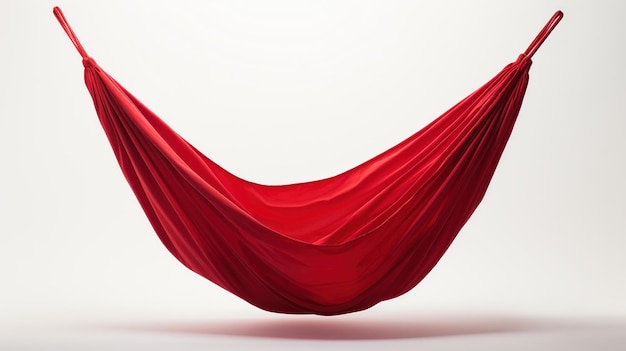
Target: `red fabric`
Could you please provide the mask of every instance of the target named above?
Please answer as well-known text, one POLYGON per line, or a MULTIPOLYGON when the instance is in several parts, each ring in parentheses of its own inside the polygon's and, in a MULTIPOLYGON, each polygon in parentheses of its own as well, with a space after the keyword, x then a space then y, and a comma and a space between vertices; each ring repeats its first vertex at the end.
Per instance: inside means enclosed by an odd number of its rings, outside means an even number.
POLYGON ((338 314, 362 310, 407 292, 422 280, 442 256, 482 199, 513 128, 527 85, 532 55, 562 17, 558 11, 527 51, 488 82, 417 133, 372 159, 337 176, 312 182, 275 186, 257 184, 238 178, 211 161, 183 139, 104 71, 85 52, 59 9, 55 8, 55 14, 83 58, 86 85, 92 96, 97 114, 124 174, 158 236, 170 252, 188 268, 254 305, 269 311, 288 313, 338 314))

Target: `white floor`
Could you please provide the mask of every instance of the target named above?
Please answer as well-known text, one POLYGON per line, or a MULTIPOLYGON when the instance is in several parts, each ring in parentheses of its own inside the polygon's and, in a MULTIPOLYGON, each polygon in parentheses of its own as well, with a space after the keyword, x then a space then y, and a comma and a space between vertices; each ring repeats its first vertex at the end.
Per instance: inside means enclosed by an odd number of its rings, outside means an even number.
POLYGON ((480 315, 452 315, 448 313, 440 315, 417 316, 403 315, 379 317, 353 315, 336 317, 292 316, 269 315, 258 318, 238 318, 192 319, 184 320, 164 317, 148 320, 124 318, 84 318, 72 321, 23 322, 4 326, 0 334, 0 350, 237 350, 255 349, 266 350, 350 350, 529 350, 626 350, 626 318, 571 317, 563 318, 480 315))

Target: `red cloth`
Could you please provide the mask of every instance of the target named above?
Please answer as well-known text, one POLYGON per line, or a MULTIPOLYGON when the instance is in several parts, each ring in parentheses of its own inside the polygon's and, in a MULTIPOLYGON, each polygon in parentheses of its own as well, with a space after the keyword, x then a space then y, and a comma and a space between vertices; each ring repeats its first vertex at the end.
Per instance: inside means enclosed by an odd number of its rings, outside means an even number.
POLYGON ((337 176, 312 182, 275 186, 257 184, 236 177, 207 158, 177 134, 103 70, 85 52, 59 9, 55 8, 55 14, 83 58, 86 85, 91 94, 98 116, 124 174, 158 236, 170 252, 188 268, 254 305, 269 311, 288 313, 338 314, 362 310, 407 292, 422 280, 442 256, 483 197, 515 123, 527 85, 532 55, 562 17, 558 11, 527 51, 488 82, 417 133, 372 159, 337 176))

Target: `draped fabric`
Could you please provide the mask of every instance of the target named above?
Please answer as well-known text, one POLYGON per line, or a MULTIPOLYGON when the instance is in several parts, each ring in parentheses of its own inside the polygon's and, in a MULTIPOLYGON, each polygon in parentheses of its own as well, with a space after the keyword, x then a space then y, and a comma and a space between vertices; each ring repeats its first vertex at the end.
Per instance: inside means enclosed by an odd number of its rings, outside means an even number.
POLYGON ((273 186, 250 182, 231 174, 198 151, 103 70, 84 50, 60 10, 55 8, 54 13, 83 58, 85 83, 93 99, 95 109, 124 175, 158 236, 168 250, 186 267, 259 308, 275 312, 332 315, 362 310, 405 293, 418 284, 436 264, 483 198, 515 123, 527 85, 532 56, 563 16, 560 11, 555 14, 526 51, 488 82, 422 129, 390 149, 350 170, 329 178, 310 182, 273 186))

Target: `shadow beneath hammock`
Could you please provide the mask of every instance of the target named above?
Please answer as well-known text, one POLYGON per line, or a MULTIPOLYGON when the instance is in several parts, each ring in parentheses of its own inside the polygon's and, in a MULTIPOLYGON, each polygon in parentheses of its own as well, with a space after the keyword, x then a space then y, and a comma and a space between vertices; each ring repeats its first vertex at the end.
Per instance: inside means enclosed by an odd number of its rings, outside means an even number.
POLYGON ((560 330, 571 330, 579 328, 588 328, 590 324, 573 321, 549 319, 529 319, 505 316, 455 316, 430 318, 426 317, 414 318, 401 317, 397 318, 366 319, 327 317, 312 317, 281 318, 275 319, 202 321, 165 324, 128 325, 120 328, 146 332, 245 337, 254 337, 284 339, 337 340, 373 340, 425 338, 459 336, 463 335, 530 332, 560 330))

